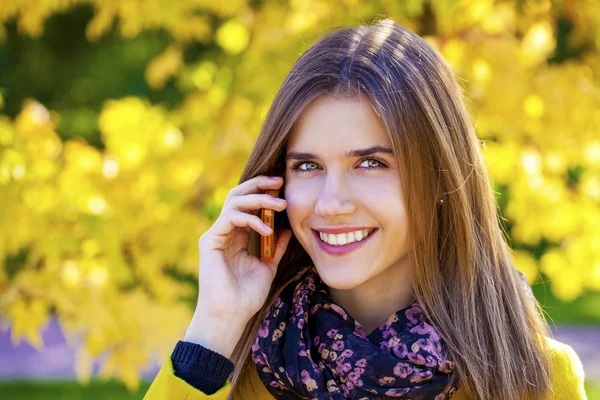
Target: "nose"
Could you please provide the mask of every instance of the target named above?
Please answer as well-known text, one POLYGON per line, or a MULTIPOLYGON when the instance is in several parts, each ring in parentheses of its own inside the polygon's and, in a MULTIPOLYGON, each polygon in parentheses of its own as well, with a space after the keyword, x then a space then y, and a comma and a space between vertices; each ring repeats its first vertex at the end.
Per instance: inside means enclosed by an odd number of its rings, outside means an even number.
POLYGON ((313 211, 324 219, 330 219, 337 216, 351 214, 356 210, 356 201, 355 196, 350 185, 341 178, 330 175, 323 181, 323 187, 319 194, 313 211))

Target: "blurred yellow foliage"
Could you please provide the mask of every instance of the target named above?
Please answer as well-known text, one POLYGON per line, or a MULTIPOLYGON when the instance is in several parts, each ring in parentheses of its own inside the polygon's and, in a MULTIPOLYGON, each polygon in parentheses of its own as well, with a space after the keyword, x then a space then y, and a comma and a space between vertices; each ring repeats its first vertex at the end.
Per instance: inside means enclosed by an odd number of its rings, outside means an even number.
MULTIPOLYGON (((162 362, 183 334, 192 314, 180 297, 193 295, 188 286, 172 278, 167 271, 171 268, 190 275, 198 272, 197 238, 212 224, 230 188, 235 186, 274 94, 299 54, 328 27, 371 21, 377 15, 385 15, 419 32, 427 6, 435 16, 436 34, 427 36, 460 78, 494 184, 507 190, 503 211, 510 224, 515 263, 533 283, 542 273, 549 278, 554 295, 570 301, 588 290, 600 290, 600 97, 600 23, 600 9, 592 0, 554 5, 548 0, 520 2, 521 6, 488 0, 422 0, 373 2, 360 0, 266 2, 189 0, 174 1, 102 0, 7 0, 0 2, 0 23, 16 19, 19 32, 36 37, 42 36, 45 19, 81 4, 91 5, 95 12, 86 29, 87 40, 96 40, 114 27, 127 39, 158 28, 171 34, 174 42, 146 66, 145 77, 150 87, 159 90, 172 80, 185 97, 172 110, 134 96, 106 101, 96 120, 105 146, 100 150, 79 139, 62 142, 56 132, 60 116, 33 99, 25 103, 15 119, 0 115, 0 314, 12 328, 14 342, 22 337, 41 348, 40 333, 51 312, 57 316, 70 341, 80 344, 77 375, 82 381, 90 378, 92 360, 102 354, 107 356, 101 375, 120 378, 131 388, 139 384, 139 371, 151 360, 162 362), (557 46, 555 5, 573 22, 573 41, 591 40, 596 50, 557 65, 546 62, 557 46), (184 62, 184 45, 197 42, 212 48, 200 60, 184 62), (4 267, 5 258, 26 250, 28 254, 20 271, 10 278, 4 267), (523 249, 537 246, 546 241, 548 248, 539 260, 523 249)), ((0 40, 6 36, 4 26, 0 24, 0 40)))
POLYGON ((216 42, 228 53, 234 55, 243 51, 247 47, 249 40, 249 35, 245 27, 235 20, 230 20, 218 28, 216 34, 216 42))
POLYGON ((159 89, 163 88, 167 80, 176 74, 183 67, 182 52, 178 46, 170 46, 159 56, 154 59, 147 68, 145 77, 149 85, 154 89, 159 89))

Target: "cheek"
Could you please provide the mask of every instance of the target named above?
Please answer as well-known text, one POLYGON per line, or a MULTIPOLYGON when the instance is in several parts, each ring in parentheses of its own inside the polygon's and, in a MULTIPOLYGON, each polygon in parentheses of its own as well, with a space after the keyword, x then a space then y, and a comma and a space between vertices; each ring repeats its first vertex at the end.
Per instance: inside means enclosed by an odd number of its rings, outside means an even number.
POLYGON ((312 208, 311 203, 311 194, 307 188, 302 187, 299 185, 290 185, 285 186, 285 198, 288 204, 286 210, 288 217, 292 226, 293 226, 310 216, 312 208))
POLYGON ((389 187, 387 189, 383 189, 369 193, 368 204, 370 211, 380 222, 385 227, 388 232, 395 232, 396 235, 406 235, 408 228, 408 216, 405 203, 399 188, 389 187))

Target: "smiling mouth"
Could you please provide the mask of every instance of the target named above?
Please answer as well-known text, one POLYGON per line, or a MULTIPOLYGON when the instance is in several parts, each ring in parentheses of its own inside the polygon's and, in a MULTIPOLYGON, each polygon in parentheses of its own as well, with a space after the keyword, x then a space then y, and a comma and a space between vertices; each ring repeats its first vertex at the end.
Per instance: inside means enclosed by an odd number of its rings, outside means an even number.
MULTIPOLYGON (((325 253, 331 256, 345 256, 359 249, 365 245, 374 235, 378 229, 377 228, 373 229, 367 229, 367 235, 362 237, 360 241, 354 241, 350 243, 342 244, 337 244, 337 237, 336 240, 336 245, 330 244, 320 238, 321 233, 315 230, 312 230, 314 236, 320 249, 325 253)), ((329 239, 330 235, 327 235, 327 239, 329 239)))
POLYGON ((315 231, 318 235, 320 240, 325 243, 331 246, 336 246, 336 247, 348 245, 352 243, 357 243, 361 242, 369 237, 377 229, 373 228, 364 228, 366 229, 359 230, 352 232, 340 234, 328 234, 323 232, 315 231))

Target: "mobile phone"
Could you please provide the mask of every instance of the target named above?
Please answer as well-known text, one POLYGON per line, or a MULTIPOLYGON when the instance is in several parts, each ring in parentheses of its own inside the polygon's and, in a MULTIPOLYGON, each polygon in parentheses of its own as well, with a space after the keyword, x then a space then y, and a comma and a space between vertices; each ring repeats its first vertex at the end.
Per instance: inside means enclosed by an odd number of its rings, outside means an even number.
MULTIPOLYGON (((272 233, 270 235, 264 236, 261 235, 260 254, 263 259, 272 259, 274 255, 275 249, 276 238, 275 233, 275 211, 263 208, 261 211, 261 220, 272 229, 272 233)), ((275 190, 267 190, 266 193, 274 197, 278 197, 280 192, 280 188, 275 190)))

